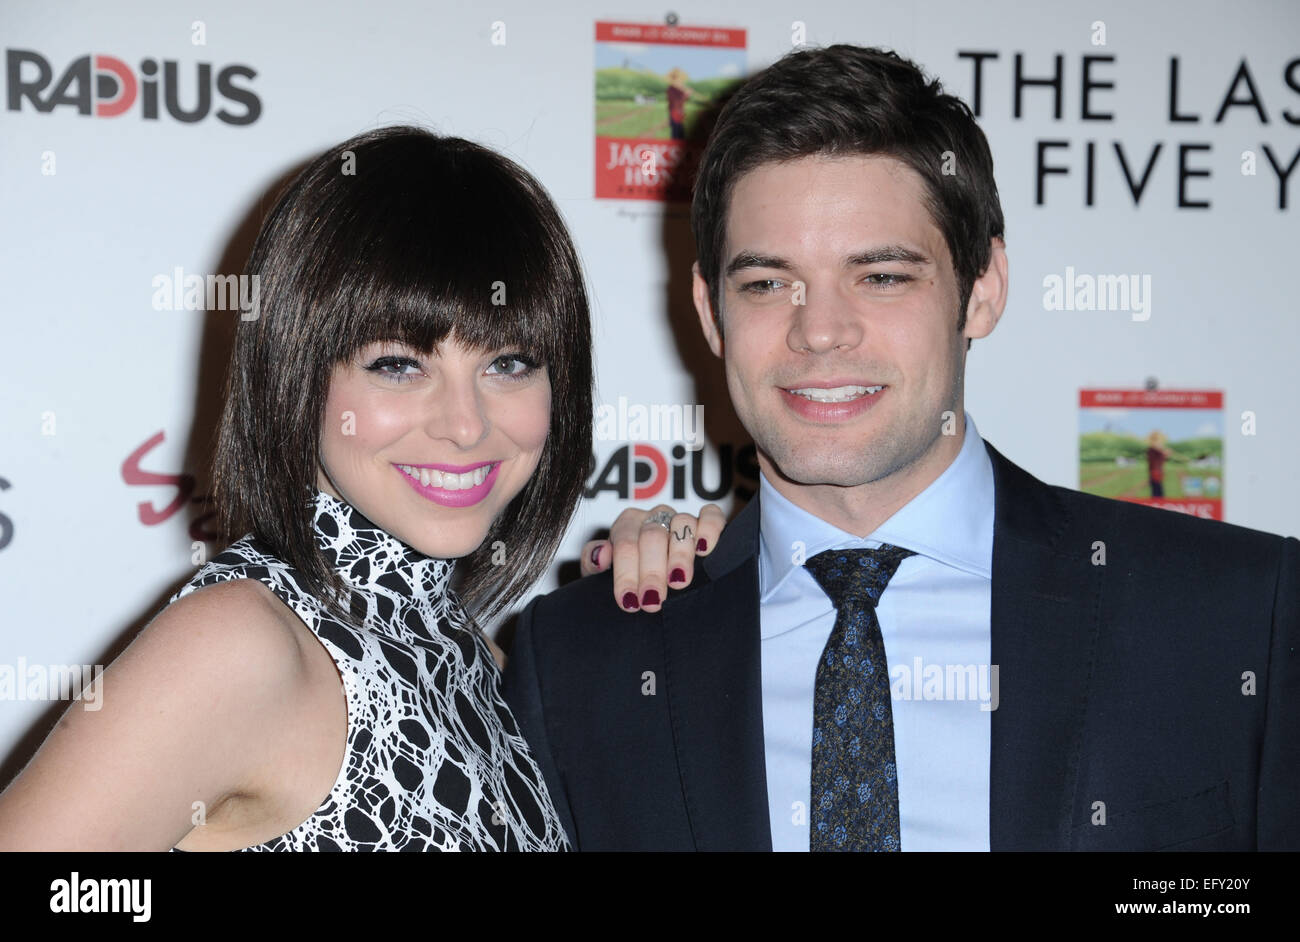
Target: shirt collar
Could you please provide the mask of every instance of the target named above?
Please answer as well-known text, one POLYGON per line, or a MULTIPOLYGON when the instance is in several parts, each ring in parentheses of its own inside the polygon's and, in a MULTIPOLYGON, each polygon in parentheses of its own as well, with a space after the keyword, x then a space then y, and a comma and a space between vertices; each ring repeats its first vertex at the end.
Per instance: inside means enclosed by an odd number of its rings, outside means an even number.
POLYGON ((793 503, 777 491, 760 472, 760 498, 759 580, 761 601, 767 601, 802 562, 826 549, 873 548, 883 542, 900 546, 945 565, 991 580, 994 507, 994 484, 991 460, 970 414, 965 414, 965 438, 957 456, 941 475, 864 539, 847 533, 793 503))

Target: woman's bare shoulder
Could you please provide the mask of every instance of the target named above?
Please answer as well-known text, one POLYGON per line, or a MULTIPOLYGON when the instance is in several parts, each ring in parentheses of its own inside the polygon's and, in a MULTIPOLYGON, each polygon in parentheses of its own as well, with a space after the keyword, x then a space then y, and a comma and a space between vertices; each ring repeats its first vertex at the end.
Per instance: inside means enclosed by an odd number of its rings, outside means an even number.
POLYGON ((225 629, 225 636, 232 641, 272 643, 282 634, 293 635, 294 626, 300 621, 290 608, 263 582, 255 578, 233 578, 194 589, 169 604, 152 620, 146 630, 200 631, 219 627, 225 629))

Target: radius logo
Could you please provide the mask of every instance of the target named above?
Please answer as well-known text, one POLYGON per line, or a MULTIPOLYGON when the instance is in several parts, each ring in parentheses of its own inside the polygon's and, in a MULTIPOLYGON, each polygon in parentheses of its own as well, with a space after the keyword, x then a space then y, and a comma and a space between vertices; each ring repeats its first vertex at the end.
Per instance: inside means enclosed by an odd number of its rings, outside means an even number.
POLYGON ((589 464, 584 496, 589 499, 610 491, 622 500, 642 503, 656 501, 717 501, 734 492, 743 499, 749 499, 756 490, 759 473, 755 446, 751 443, 738 447, 732 443, 722 443, 717 446, 716 472, 706 469, 705 448, 689 449, 680 444, 674 445, 669 452, 670 458, 657 446, 642 441, 617 447, 603 462, 594 453, 589 464), (716 484, 706 480, 716 474, 716 484))
POLYGON ((41 54, 28 50, 6 49, 6 109, 19 112, 32 108, 39 113, 49 113, 62 106, 75 109, 79 115, 106 118, 119 117, 133 110, 138 102, 141 119, 158 120, 163 113, 182 123, 197 123, 213 113, 214 97, 218 98, 215 118, 227 124, 241 126, 256 122, 263 108, 260 98, 246 83, 256 77, 256 70, 244 65, 226 65, 214 74, 211 63, 182 64, 174 60, 142 59, 137 72, 119 58, 103 54, 85 55, 73 60, 57 75, 51 63, 41 54))

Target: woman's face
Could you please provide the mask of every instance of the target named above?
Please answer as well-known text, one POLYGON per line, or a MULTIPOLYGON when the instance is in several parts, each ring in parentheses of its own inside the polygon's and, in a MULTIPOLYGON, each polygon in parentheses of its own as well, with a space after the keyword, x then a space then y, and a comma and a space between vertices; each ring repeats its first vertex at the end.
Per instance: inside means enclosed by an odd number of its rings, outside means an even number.
POLYGON ((352 360, 334 367, 322 427, 318 487, 348 502, 381 528, 426 555, 442 558, 467 556, 481 544, 493 522, 526 484, 538 464, 549 431, 551 387, 547 370, 513 347, 480 353, 462 347, 452 334, 434 353, 427 355, 396 342, 374 343, 360 350, 352 360))

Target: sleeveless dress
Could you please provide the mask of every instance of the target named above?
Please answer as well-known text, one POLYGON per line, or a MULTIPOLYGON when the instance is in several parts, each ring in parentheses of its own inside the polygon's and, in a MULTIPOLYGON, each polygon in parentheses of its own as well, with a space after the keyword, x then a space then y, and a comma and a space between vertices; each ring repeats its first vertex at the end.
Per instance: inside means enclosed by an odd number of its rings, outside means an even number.
POLYGON ((361 629, 331 617, 323 603, 300 587, 299 574, 253 535, 244 536, 206 564, 171 602, 205 586, 240 578, 255 578, 270 588, 316 635, 336 663, 346 693, 348 725, 344 762, 328 795, 316 811, 288 833, 243 851, 377 850, 568 850, 567 840, 539 770, 499 690, 500 674, 491 652, 448 585, 455 562, 424 556, 375 525, 348 503, 320 491, 315 498, 315 540, 331 566, 344 577, 361 629))

